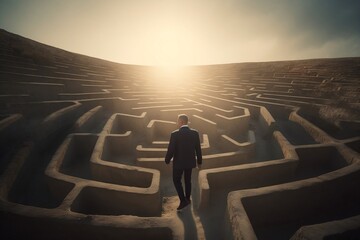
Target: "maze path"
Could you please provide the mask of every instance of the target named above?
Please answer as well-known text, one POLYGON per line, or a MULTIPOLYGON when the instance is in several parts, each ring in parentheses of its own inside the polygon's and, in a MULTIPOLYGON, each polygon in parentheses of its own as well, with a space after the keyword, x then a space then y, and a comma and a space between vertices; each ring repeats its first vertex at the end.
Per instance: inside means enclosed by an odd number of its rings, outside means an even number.
POLYGON ((157 82, 163 76, 157 75, 151 67, 116 64, 71 53, 45 46, 6 32, 2 30, 0 41, 0 133, 1 167, 0 204, 1 230, 9 237, 23 237, 30 233, 39 238, 71 238, 182 239, 301 239, 305 236, 316 239, 338 235, 346 237, 359 236, 360 193, 356 190, 360 182, 359 147, 359 63, 358 58, 234 64, 194 67, 189 68, 184 76, 165 76, 177 80, 170 84, 157 82), (190 125, 200 132, 203 155, 203 169, 194 171, 193 184, 193 199, 191 207, 178 215, 175 210, 178 202, 171 178, 171 167, 164 164, 164 158, 170 134, 176 127, 175 121, 179 113, 186 113, 190 118, 190 125), (332 121, 333 114, 327 119, 320 114, 337 111, 339 118, 332 121), (341 102, 347 102, 342 109, 341 102))

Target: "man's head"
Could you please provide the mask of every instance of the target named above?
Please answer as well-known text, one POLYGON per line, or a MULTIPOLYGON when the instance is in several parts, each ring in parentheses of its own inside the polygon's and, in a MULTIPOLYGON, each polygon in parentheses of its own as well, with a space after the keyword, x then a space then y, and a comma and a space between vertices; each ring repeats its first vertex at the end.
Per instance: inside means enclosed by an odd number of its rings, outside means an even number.
POLYGON ((179 128, 184 125, 187 125, 188 123, 188 116, 185 114, 182 114, 178 115, 178 118, 177 123, 179 128))

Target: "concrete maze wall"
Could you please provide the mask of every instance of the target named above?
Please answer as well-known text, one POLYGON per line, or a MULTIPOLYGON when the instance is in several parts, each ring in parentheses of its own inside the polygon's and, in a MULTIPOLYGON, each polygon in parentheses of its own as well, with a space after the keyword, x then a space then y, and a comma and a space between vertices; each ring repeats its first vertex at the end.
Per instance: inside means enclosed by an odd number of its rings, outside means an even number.
POLYGON ((152 68, 118 64, 62 51, 1 31, 0 46, 0 151, 0 213, 1 231, 6 240, 31 236, 41 239, 250 239, 343 239, 360 236, 360 150, 359 118, 340 119, 340 126, 325 120, 314 110, 338 104, 339 98, 317 93, 331 82, 338 88, 334 94, 346 93, 348 106, 359 110, 360 58, 218 65, 188 68, 187 79, 178 79, 169 85, 156 83, 156 76, 152 68), (193 171, 193 183, 192 206, 183 213, 176 214, 177 200, 171 177, 171 167, 163 164, 170 134, 176 127, 176 116, 181 113, 189 114, 191 127, 199 130, 204 159, 202 169, 193 171))

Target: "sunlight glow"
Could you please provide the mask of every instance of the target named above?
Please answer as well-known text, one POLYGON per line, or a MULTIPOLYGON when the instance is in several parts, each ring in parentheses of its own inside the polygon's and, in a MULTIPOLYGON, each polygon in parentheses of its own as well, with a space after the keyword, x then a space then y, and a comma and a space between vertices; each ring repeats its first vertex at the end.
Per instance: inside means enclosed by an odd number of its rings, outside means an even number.
POLYGON ((166 90, 181 86, 186 87, 186 86, 191 80, 191 72, 189 68, 187 67, 180 66, 174 65, 164 65, 162 66, 157 66, 152 69, 151 74, 149 74, 150 80, 150 84, 151 84, 160 90, 166 90))
POLYGON ((262 61, 270 61, 329 57, 360 56, 360 28, 356 26, 358 15, 352 3, 342 4, 338 0, 323 9, 316 9, 323 5, 317 1, 277 1, 275 5, 272 1, 228 0, 220 1, 198 0, 126 0, 116 1, 112 0, 36 1, 16 0, 18 1, 0 1, 0 27, 28 38, 69 51, 120 63, 151 66, 157 65, 168 66, 217 64, 262 61), (345 15, 340 18, 332 18, 335 13, 345 15))
POLYGON ((179 66, 188 64, 189 58, 193 58, 193 53, 194 49, 198 48, 196 39, 197 33, 195 29, 187 28, 181 23, 179 19, 160 19, 154 22, 151 28, 151 33, 146 40, 144 51, 145 52, 151 55, 152 60, 151 65, 161 65, 162 67, 169 68, 166 70, 175 70, 174 66, 180 67, 179 66))

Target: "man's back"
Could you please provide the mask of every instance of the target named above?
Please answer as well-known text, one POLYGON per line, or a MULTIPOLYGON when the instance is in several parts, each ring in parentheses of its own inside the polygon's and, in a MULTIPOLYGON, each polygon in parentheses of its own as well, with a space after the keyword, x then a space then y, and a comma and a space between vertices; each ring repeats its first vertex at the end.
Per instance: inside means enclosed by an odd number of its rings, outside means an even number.
POLYGON ((190 129, 187 124, 189 123, 187 115, 181 113, 178 117, 177 123, 180 129, 171 133, 170 141, 165 159, 166 164, 169 164, 173 157, 173 181, 180 200, 180 204, 177 210, 180 210, 187 206, 191 203, 191 181, 192 169, 196 167, 196 159, 199 169, 202 163, 202 158, 199 134, 196 130, 190 129), (185 190, 185 194, 182 185, 181 179, 184 174, 185 190))
POLYGON ((197 156, 198 165, 202 163, 202 157, 201 152, 199 135, 197 131, 189 128, 190 127, 182 127, 178 130, 172 132, 169 145, 167 154, 165 159, 168 163, 173 156, 173 167, 180 169, 192 168, 196 167, 196 160, 195 156, 197 156))

